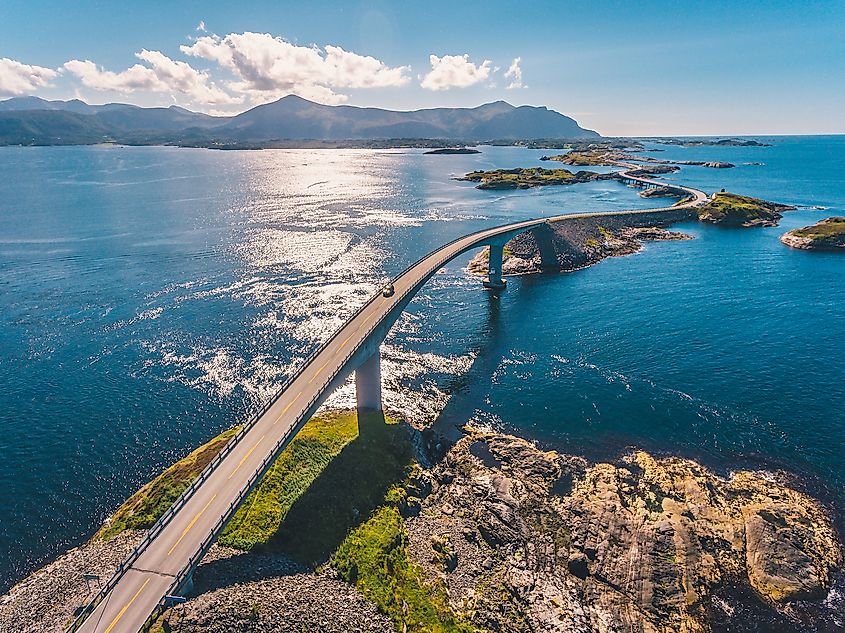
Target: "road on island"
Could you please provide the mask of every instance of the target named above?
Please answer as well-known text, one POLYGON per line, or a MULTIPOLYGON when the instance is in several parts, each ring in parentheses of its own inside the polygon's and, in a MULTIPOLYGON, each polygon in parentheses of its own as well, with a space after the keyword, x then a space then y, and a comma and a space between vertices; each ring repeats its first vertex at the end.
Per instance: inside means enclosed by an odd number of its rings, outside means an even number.
MULTIPOLYGON (((673 207, 601 213, 582 213, 522 221, 480 231, 460 238, 438 249, 411 266, 394 280, 395 293, 390 298, 377 294, 354 314, 309 360, 252 422, 233 438, 221 454, 150 532, 68 630, 89 633, 137 632, 161 605, 166 595, 178 591, 249 491, 277 455, 299 430, 332 383, 342 377, 353 356, 382 323, 389 323, 427 280, 452 259, 495 238, 524 231, 543 224, 606 216, 651 213, 701 205, 709 198, 703 191, 670 183, 673 188, 682 190, 692 198, 673 207)), ((627 175, 628 171, 639 166, 626 163, 616 163, 626 169, 621 176, 647 186, 663 186, 667 183, 627 175)))

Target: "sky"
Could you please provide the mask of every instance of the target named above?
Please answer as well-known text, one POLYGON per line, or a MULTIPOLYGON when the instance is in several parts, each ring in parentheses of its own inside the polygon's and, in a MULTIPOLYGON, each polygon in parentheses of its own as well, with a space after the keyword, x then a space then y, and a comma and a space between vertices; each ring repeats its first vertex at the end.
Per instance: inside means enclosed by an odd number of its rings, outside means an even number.
POLYGON ((31 94, 50 99, 80 98, 90 103, 121 102, 146 106, 177 105, 214 114, 231 114, 293 93, 323 103, 407 110, 430 107, 470 107, 501 99, 516 105, 543 105, 573 117, 583 126, 607 135, 845 134, 845 1, 617 1, 451 2, 358 1, 158 2, 0 0, 0 99, 31 94))

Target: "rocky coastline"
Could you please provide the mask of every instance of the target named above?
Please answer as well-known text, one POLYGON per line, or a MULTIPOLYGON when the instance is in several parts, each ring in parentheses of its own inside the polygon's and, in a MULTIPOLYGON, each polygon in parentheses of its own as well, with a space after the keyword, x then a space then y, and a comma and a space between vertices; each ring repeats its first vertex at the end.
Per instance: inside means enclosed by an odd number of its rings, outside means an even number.
POLYGON ((499 169, 487 171, 476 171, 470 172, 455 180, 479 183, 476 188, 492 190, 515 189, 526 189, 539 186, 560 185, 569 185, 600 180, 614 179, 618 176, 614 174, 603 174, 587 171, 572 172, 565 169, 547 169, 531 167, 527 168, 499 169))
MULTIPOLYGON (((429 469, 418 465, 385 496, 381 506, 352 525, 350 536, 368 528, 379 515, 393 517, 403 557, 397 560, 394 549, 376 550, 375 566, 397 583, 386 595, 361 582, 362 570, 350 578, 347 560, 337 553, 316 567, 296 562, 286 553, 265 548, 243 551, 215 544, 194 574, 194 588, 187 602, 165 613, 151 628, 152 632, 307 631, 378 633, 393 631, 564 632, 707 633, 715 620, 730 622, 734 610, 751 609, 787 631, 835 630, 835 606, 828 595, 842 566, 842 546, 823 506, 771 474, 743 471, 719 475, 689 459, 655 456, 633 448, 606 462, 591 462, 580 456, 545 450, 522 438, 465 427, 463 437, 451 446, 426 453, 429 469), (422 621, 413 595, 390 565, 411 566, 425 601, 443 626, 434 628, 422 621)), ((0 631, 60 631, 89 594, 82 573, 96 573, 105 578, 144 533, 132 529, 108 540, 95 538, 31 575, 0 599, 0 631)), ((442 441, 404 426, 403 437, 424 450, 442 441)))
MULTIPOLYGON (((674 223, 691 219, 693 215, 690 210, 681 208, 676 211, 661 211, 645 214, 634 214, 596 218, 585 218, 549 225, 558 271, 570 272, 590 266, 608 257, 629 255, 640 251, 645 241, 691 240, 692 236, 664 228, 674 223)), ((542 267, 539 247, 532 233, 528 232, 519 235, 508 242, 503 253, 502 273, 506 276, 537 273, 550 270, 542 267)), ((489 256, 486 248, 477 253, 469 262, 467 269, 471 274, 486 275, 489 256)))
POLYGON ((696 209, 699 221, 720 225, 738 227, 770 227, 777 226, 785 211, 796 210, 795 206, 767 201, 747 196, 743 196, 722 191, 713 195, 709 201, 696 209))
POLYGON ((816 251, 845 252, 845 217, 835 216, 820 221, 813 225, 789 231, 781 236, 780 241, 787 246, 798 249, 816 251))

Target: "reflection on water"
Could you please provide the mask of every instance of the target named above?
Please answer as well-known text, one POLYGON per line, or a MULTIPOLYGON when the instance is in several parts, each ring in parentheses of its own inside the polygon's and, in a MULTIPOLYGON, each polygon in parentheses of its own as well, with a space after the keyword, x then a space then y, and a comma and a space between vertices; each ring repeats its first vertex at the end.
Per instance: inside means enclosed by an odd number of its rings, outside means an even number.
MULTIPOLYGON (((474 169, 539 165, 543 151, 487 147, 478 155, 426 156, 417 151, 311 150, 228 152, 166 148, 3 148, 0 177, 0 435, 4 440, 0 493, 0 584, 7 584, 45 558, 86 536, 120 501, 163 467, 252 410, 390 276, 436 247, 460 235, 494 224, 559 213, 652 206, 630 189, 608 181, 513 192, 485 192, 452 178, 474 169)), ((767 148, 707 148, 707 158, 741 165, 727 174, 690 166, 674 176, 711 190, 726 182, 737 191, 831 210, 804 208, 784 218, 782 229, 731 231, 688 225, 697 240, 648 244, 641 254, 607 261, 579 273, 516 278, 499 298, 463 271, 469 254, 434 276, 395 326, 382 350, 386 406, 418 421, 436 420, 445 428, 467 422, 509 430, 573 451, 602 455, 633 445, 764 467, 787 466, 841 504, 845 341, 831 334, 845 315, 841 262, 833 255, 797 253, 778 244, 779 233, 841 211, 843 140, 795 139, 767 148), (766 151, 765 166, 743 167, 766 151), (821 146, 830 154, 829 163, 815 159, 821 146), (785 188, 783 175, 786 164, 794 184, 785 188)), ((326 406, 350 406, 355 399, 351 382, 331 396, 326 406)), ((704 149, 671 147, 665 153, 695 160, 704 149)))

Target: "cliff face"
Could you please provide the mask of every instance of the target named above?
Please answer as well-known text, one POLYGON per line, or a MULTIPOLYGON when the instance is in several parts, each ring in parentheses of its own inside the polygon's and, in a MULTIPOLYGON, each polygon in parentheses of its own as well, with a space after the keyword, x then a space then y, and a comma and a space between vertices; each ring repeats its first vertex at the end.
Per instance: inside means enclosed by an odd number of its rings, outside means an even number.
POLYGON ((692 461, 674 458, 657 459, 643 452, 632 453, 619 464, 589 464, 580 458, 542 451, 519 438, 474 432, 457 444, 420 489, 429 492, 407 523, 410 547, 431 575, 444 579, 454 609, 467 615, 480 630, 543 631, 708 632, 713 611, 737 607, 721 606, 720 592, 729 587, 750 588, 751 601, 771 618, 782 619, 786 630, 802 630, 801 617, 819 624, 821 616, 799 600, 820 600, 830 587, 834 570, 843 562, 834 529, 816 502, 759 474, 741 471, 723 479, 692 461), (787 604, 791 619, 777 614, 787 604))

